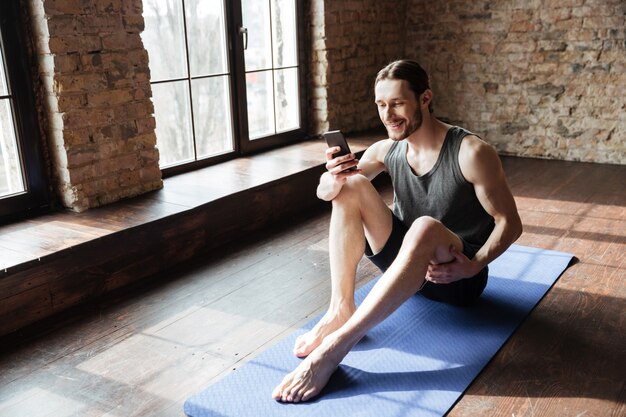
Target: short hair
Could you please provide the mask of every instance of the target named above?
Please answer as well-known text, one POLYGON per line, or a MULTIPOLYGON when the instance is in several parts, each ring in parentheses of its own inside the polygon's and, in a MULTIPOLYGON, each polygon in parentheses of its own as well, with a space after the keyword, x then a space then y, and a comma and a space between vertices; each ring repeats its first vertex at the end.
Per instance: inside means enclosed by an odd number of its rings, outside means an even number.
MULTIPOLYGON (((376 77, 375 86, 379 81, 387 79, 404 80, 409 84, 409 87, 414 93, 416 100, 419 100, 419 96, 427 89, 430 89, 429 81, 429 77, 426 71, 415 61, 406 59, 402 59, 391 62, 379 71, 376 77)), ((429 105, 429 112, 433 113, 432 102, 429 105)))

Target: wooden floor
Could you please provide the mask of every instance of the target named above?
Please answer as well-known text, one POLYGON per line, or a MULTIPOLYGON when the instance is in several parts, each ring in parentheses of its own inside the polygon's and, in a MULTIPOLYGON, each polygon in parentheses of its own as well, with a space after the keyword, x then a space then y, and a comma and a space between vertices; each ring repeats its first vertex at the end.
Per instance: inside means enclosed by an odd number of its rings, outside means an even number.
MULTIPOLYGON (((215 251, 212 256, 193 261, 151 279, 45 321, 11 339, 3 338, 0 353, 0 416, 181 416, 184 399, 224 376, 325 309, 329 295, 327 249, 328 212, 316 212, 254 234, 215 251)), ((571 266, 450 412, 449 416, 626 416, 626 408, 626 167, 513 158, 502 158, 526 229, 517 243, 575 253, 580 262, 571 266)), ((360 286, 377 275, 374 268, 363 260, 357 278, 360 286)), ((392 199, 389 188, 382 190, 388 202, 392 199)))

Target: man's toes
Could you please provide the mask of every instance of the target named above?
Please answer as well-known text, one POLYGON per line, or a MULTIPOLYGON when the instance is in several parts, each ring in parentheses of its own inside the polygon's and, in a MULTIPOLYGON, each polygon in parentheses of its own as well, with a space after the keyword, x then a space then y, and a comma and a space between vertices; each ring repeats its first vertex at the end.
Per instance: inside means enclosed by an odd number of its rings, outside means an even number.
POLYGON ((282 394, 282 390, 280 386, 276 386, 278 387, 275 387, 271 394, 273 399, 275 400, 279 400, 281 398, 282 394))
POLYGON ((301 357, 306 348, 307 342, 304 336, 305 335, 297 337, 296 342, 295 341, 293 352, 296 356, 301 357))
POLYGON ((310 353, 306 347, 299 347, 298 349, 294 350, 294 352, 295 356, 299 358, 303 358, 307 356, 310 353))
POLYGON ((290 397, 291 397, 290 401, 296 403, 301 401, 303 388, 302 388, 300 384, 299 384, 290 390, 290 397))
POLYGON ((289 392, 289 388, 292 383, 292 377, 290 373, 284 377, 280 384, 276 387, 272 393, 272 397, 276 400, 282 401, 286 401, 287 395, 289 392))
POLYGON ((289 386, 286 382, 283 382, 280 387, 275 398, 279 401, 284 402, 288 402, 289 386))
POLYGON ((302 358, 307 356, 320 344, 320 340, 316 338, 310 338, 305 340, 303 339, 301 344, 297 345, 294 352, 297 357, 302 358))
POLYGON ((293 402, 293 395, 292 395, 290 390, 287 389, 283 391, 282 401, 285 402, 293 402))
POLYGON ((286 393, 286 401, 289 402, 299 402, 301 398, 301 395, 299 395, 299 392, 302 388, 302 382, 300 381, 292 381, 292 383, 287 387, 283 390, 284 396, 286 393))
POLYGON ((283 402, 287 402, 288 392, 283 386, 283 389, 281 391, 279 401, 283 402))
POLYGON ((293 351, 294 355, 298 357, 302 356, 301 355, 301 353, 304 349, 304 347, 300 344, 297 343, 294 348, 293 351))
POLYGON ((301 401, 307 401, 311 398, 315 396, 316 394, 315 388, 312 388, 308 390, 307 391, 303 390, 304 391, 301 396, 301 401))
POLYGON ((280 400, 282 397, 283 393, 283 389, 282 385, 278 385, 273 391, 272 394, 273 399, 278 400, 280 400))

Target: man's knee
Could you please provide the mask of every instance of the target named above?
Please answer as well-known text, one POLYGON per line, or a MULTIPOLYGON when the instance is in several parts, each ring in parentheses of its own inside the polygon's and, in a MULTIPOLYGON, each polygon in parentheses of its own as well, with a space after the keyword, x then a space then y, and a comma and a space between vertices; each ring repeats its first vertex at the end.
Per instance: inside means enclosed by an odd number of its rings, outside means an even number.
POLYGON ((425 254, 431 257, 431 263, 451 262, 450 245, 454 245, 458 251, 463 251, 463 244, 461 240, 450 232, 443 223, 436 219, 428 216, 422 216, 414 221, 408 231, 403 244, 407 246, 406 249, 425 254))
POLYGON ((372 187, 371 182, 365 177, 361 175, 356 175, 348 178, 346 182, 343 186, 339 194, 333 199, 333 203, 340 204, 348 202, 353 203, 358 203, 360 198, 363 194, 364 189, 367 187, 372 187))
POLYGON ((413 221, 410 227, 408 232, 416 237, 424 237, 426 238, 433 237, 433 234, 438 233, 443 225, 440 221, 432 217, 428 216, 422 216, 413 221))
POLYGON ((346 182, 342 190, 346 189, 349 191, 361 191, 365 187, 371 187, 372 185, 368 178, 362 175, 353 175, 355 176, 348 177, 346 182))
POLYGON ((421 216, 412 223, 407 232, 404 242, 412 248, 417 249, 418 247, 421 249, 426 249, 430 243, 434 243, 438 241, 438 237, 441 235, 441 231, 444 226, 440 221, 429 216, 421 216))

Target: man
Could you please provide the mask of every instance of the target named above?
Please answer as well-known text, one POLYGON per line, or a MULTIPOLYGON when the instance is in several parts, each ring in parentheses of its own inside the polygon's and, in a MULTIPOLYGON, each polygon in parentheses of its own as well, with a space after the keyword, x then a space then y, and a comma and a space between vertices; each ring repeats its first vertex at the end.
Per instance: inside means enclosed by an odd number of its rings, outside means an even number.
POLYGON ((306 359, 273 390, 272 398, 285 402, 306 401, 319 393, 341 361, 368 330, 386 318, 416 292, 435 300, 463 305, 467 305, 480 296, 486 284, 488 263, 504 252, 521 234, 522 226, 498 156, 493 148, 466 130, 443 123, 432 116, 432 94, 426 72, 414 61, 402 60, 391 63, 378 73, 375 86, 375 103, 390 138, 371 145, 358 162, 353 155, 332 158, 339 148, 326 149, 327 172, 322 175, 317 192, 319 198, 332 202, 329 245, 331 278, 331 299, 328 311, 313 329, 297 339, 293 353, 306 359), (357 310, 354 300, 356 267, 364 252, 384 272, 357 310), (394 210, 390 210, 369 181, 384 170, 390 174, 394 190, 394 210))

